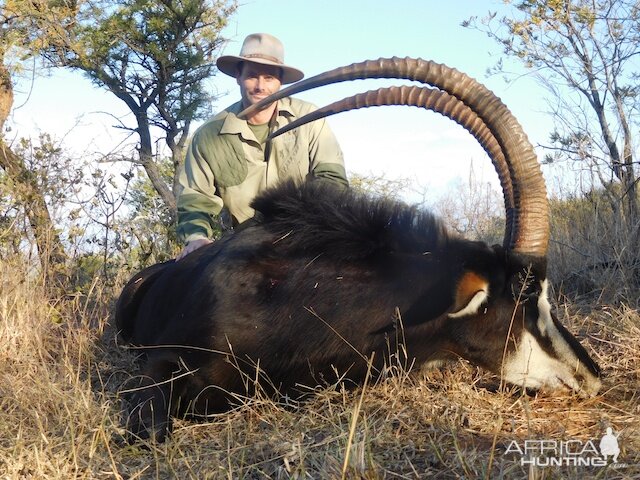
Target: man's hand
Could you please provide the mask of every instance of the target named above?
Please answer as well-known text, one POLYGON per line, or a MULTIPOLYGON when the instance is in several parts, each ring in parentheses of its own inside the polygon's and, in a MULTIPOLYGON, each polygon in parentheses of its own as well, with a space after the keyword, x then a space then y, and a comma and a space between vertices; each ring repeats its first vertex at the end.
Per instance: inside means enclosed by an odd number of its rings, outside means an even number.
POLYGON ((205 238, 201 238, 188 242, 187 244, 181 252, 177 256, 175 260, 178 261, 194 251, 208 244, 213 243, 210 239, 205 238))

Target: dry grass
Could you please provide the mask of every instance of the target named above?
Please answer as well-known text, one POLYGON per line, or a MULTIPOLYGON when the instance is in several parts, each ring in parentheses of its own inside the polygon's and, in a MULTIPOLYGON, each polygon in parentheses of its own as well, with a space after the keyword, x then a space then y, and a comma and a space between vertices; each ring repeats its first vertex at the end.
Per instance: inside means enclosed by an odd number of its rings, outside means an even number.
POLYGON ((628 308, 564 305, 559 311, 565 322, 582 340, 604 368, 606 376, 604 391, 594 399, 582 400, 570 394, 525 396, 516 389, 501 388, 496 378, 461 362, 438 371, 408 373, 402 369, 384 380, 355 391, 324 388, 296 407, 257 397, 227 414, 211 417, 205 422, 177 421, 171 441, 146 449, 122 444, 119 391, 133 368, 133 357, 117 347, 108 323, 113 292, 94 285, 89 296, 77 297, 64 305, 52 306, 46 301, 40 285, 17 267, 0 266, 0 479, 144 478, 404 478, 640 478, 640 313, 628 308), (528 469, 515 454, 503 455, 511 440, 538 439, 575 439, 599 441, 608 425, 620 434, 622 468, 564 467, 528 469))

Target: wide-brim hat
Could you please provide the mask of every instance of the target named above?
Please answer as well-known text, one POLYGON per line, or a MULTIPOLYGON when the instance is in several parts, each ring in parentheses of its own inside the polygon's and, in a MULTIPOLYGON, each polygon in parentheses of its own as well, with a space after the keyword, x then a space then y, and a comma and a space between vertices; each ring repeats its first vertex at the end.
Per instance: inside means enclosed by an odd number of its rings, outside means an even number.
POLYGON ((227 55, 219 57, 216 63, 219 70, 224 73, 235 78, 238 76, 238 64, 241 62, 249 62, 267 65, 271 65, 279 67, 282 72, 281 83, 286 84, 295 82, 304 78, 304 73, 296 68, 284 64, 284 46, 277 38, 269 34, 263 33, 249 34, 244 41, 239 56, 227 55))

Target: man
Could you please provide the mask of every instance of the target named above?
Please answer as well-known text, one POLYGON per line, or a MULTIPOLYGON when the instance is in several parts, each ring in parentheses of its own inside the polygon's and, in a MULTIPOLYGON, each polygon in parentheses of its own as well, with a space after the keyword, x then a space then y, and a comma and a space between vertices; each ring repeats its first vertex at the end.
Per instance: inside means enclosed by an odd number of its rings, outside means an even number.
POLYGON ((235 78, 240 88, 241 100, 209 120, 196 131, 192 139, 179 180, 182 190, 178 198, 178 237, 187 244, 176 260, 211 242, 215 217, 224 209, 229 213, 234 227, 252 218, 255 213, 249 206, 252 199, 265 188, 291 178, 301 181, 307 178, 323 179, 348 186, 342 152, 333 134, 324 120, 318 120, 282 135, 271 141, 266 141, 270 133, 315 109, 313 105, 297 99, 287 98, 274 103, 244 121, 236 117, 241 111, 280 89, 282 84, 292 83, 303 78, 303 72, 284 63, 284 47, 278 39, 268 34, 259 33, 250 35, 245 39, 239 56, 222 56, 217 61, 218 70, 235 78))

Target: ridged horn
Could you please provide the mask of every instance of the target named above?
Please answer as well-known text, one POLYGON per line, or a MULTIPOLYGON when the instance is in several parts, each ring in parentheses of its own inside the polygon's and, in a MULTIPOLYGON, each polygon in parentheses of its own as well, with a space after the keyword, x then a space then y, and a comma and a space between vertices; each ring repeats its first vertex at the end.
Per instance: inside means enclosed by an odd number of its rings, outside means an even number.
MULTIPOLYGON (((395 58, 357 63, 332 70, 291 85, 239 114, 246 117, 280 98, 328 84, 357 79, 376 78, 400 78, 418 81, 433 86, 446 92, 468 106, 485 124, 500 146, 509 171, 513 193, 513 217, 511 226, 507 223, 505 231, 505 247, 516 253, 536 257, 544 257, 547 251, 549 231, 548 206, 544 181, 535 153, 520 125, 502 101, 482 84, 455 69, 434 62, 408 58, 395 58)), ((505 206, 509 223, 510 195, 505 190, 505 206)), ((501 162, 492 156, 494 165, 501 162)))
POLYGON ((511 236, 514 210, 513 188, 507 163, 498 142, 486 125, 472 110, 459 100, 443 91, 437 89, 415 86, 401 86, 382 88, 362 93, 341 100, 311 112, 274 132, 270 137, 273 138, 312 121, 346 111, 370 107, 394 105, 414 106, 436 112, 456 122, 473 135, 490 157, 499 178, 503 193, 506 215, 506 223, 504 239, 504 246, 508 248, 508 242, 511 236))

